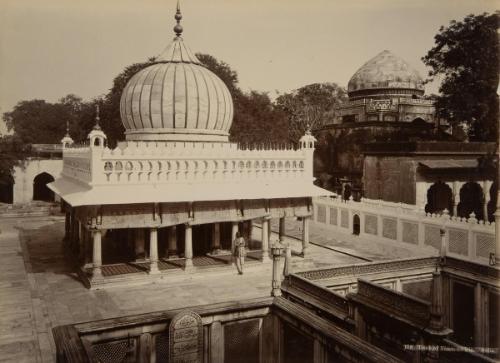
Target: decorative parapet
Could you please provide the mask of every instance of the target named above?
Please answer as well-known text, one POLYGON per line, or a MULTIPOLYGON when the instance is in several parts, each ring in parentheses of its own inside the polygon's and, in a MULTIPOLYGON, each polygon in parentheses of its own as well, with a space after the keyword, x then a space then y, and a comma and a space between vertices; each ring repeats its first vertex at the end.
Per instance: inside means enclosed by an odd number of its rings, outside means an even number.
POLYGON ((243 148, 233 143, 173 142, 135 142, 129 141, 121 143, 116 149, 84 147, 72 147, 64 150, 64 160, 63 175, 91 185, 128 184, 144 184, 215 182, 230 182, 241 181, 250 182, 257 180, 264 182, 269 181, 312 181, 312 150, 306 147, 295 149, 289 146, 277 147, 258 147, 254 149, 243 148))
POLYGON ((381 310, 391 316, 395 316, 415 324, 421 327, 427 327, 430 319, 430 303, 400 292, 394 291, 390 289, 362 279, 358 279, 358 290, 356 295, 350 297, 356 301, 381 310))
POLYGON ((416 269, 436 266, 437 260, 435 257, 424 257, 422 258, 398 259, 398 260, 379 262, 370 262, 359 264, 354 264, 333 268, 322 269, 300 272, 294 274, 308 280, 316 280, 336 278, 347 276, 361 276, 366 274, 383 273, 394 271, 400 271, 404 269, 416 269))
POLYGON ((316 297, 320 300, 327 304, 332 304, 338 309, 348 315, 349 309, 348 302, 346 298, 338 294, 333 291, 326 288, 310 282, 307 279, 300 276, 302 274, 291 274, 287 279, 287 288, 293 288, 301 290, 312 296, 316 297))
POLYGON ((494 252, 495 244, 495 222, 478 221, 472 213, 468 218, 453 217, 446 213, 438 214, 426 213, 414 205, 377 200, 363 199, 359 202, 334 198, 322 198, 313 199, 314 209, 314 221, 323 225, 345 233, 352 233, 354 216, 358 216, 360 227, 359 234, 366 237, 377 238, 381 240, 415 245, 421 247, 432 247, 440 251, 442 241, 439 230, 445 230, 444 238, 446 253, 460 258, 465 258, 481 263, 489 263, 489 254, 494 252))

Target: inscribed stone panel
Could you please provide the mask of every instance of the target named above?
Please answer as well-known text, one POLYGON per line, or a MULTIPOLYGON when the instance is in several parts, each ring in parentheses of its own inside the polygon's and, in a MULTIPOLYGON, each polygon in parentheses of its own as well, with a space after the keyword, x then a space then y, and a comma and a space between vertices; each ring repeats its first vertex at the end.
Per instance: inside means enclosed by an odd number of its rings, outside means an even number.
POLYGON ((184 362, 201 363, 203 360, 203 330, 201 317, 197 314, 191 311, 186 311, 177 314, 170 323, 169 328, 169 362, 184 362))
POLYGON ((338 212, 337 208, 330 208, 330 219, 329 224, 337 226, 338 212))
POLYGON ((344 209, 341 209, 341 227, 345 228, 349 228, 349 223, 348 218, 349 220, 349 215, 348 210, 344 209))
POLYGON ((316 211, 317 209, 316 221, 320 223, 326 223, 326 207, 323 205, 319 205, 318 203, 316 211))
POLYGON ((464 230, 456 229, 449 229, 449 252, 467 256, 468 254, 468 231, 464 230))
POLYGON ((259 361, 259 319, 254 319, 250 320, 224 324, 224 362, 242 362, 246 363, 257 362, 259 361))
POLYGON ((418 224, 407 221, 403 221, 402 224, 403 233, 402 240, 405 243, 418 244, 418 224))
POLYGON ((376 235, 377 235, 378 231, 378 228, 377 215, 365 214, 365 225, 364 227, 365 233, 376 235))
POLYGON ((383 237, 390 239, 397 240, 397 220, 393 218, 388 218, 384 217, 382 221, 382 233, 383 237))
POLYGON ((495 236, 493 235, 482 233, 477 233, 476 236, 476 256, 480 257, 489 258, 490 253, 493 253, 495 250, 495 236))
POLYGON ((439 226, 425 225, 424 234, 424 244, 427 245, 431 246, 439 250, 441 245, 441 241, 440 230, 439 226))

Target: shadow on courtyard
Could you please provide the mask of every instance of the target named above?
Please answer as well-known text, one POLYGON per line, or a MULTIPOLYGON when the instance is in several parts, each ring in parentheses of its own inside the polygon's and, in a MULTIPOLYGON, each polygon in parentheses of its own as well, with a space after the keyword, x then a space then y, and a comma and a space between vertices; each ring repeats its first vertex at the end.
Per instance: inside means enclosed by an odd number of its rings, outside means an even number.
POLYGON ((64 274, 76 279, 77 278, 76 269, 66 259, 63 250, 62 242, 64 230, 64 222, 55 222, 46 224, 38 227, 32 228, 21 225, 16 227, 19 231, 19 235, 22 248, 25 265, 27 273, 43 273, 48 272, 56 274, 64 274))

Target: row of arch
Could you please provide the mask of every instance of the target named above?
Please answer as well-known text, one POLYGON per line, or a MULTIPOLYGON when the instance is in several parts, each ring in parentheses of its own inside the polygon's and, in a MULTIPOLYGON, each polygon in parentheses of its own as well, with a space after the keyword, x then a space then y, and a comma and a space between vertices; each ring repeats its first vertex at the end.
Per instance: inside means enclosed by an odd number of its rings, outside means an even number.
MULTIPOLYGON (((54 192, 47 187, 47 184, 52 182, 55 180, 53 176, 46 172, 42 172, 34 177, 32 186, 33 190, 33 200, 38 201, 55 202, 55 197, 54 192)), ((10 178, 6 183, 0 183, 0 203, 12 204, 14 201, 14 179, 10 178)))
POLYGON ((231 166, 232 169, 284 169, 304 169, 304 161, 299 161, 295 160, 291 161, 258 161, 260 160, 252 161, 219 161, 191 161, 185 160, 184 161, 162 162, 158 161, 154 162, 147 161, 143 162, 139 161, 129 161, 125 162, 117 161, 116 162, 108 161, 104 163, 104 172, 121 171, 153 171, 154 167, 159 171, 164 169, 169 170, 186 170, 191 168, 205 170, 210 169, 227 169, 231 166))
POLYGON ((480 184, 476 182, 467 182, 460 188, 459 195, 459 201, 454 209, 454 198, 452 188, 442 181, 438 181, 431 186, 427 192, 427 203, 424 210, 428 213, 442 213, 446 208, 451 215, 460 217, 464 218, 468 218, 471 213, 474 213, 477 219, 481 220, 494 221, 494 214, 496 208, 497 192, 498 187, 496 182, 492 184, 489 190, 484 191, 480 184), (485 208, 485 193, 489 193, 489 200, 485 208))

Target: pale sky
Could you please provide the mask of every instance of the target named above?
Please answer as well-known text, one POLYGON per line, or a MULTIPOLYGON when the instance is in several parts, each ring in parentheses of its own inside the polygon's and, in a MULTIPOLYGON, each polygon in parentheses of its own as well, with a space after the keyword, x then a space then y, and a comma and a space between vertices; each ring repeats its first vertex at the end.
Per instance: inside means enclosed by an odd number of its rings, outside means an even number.
MULTIPOLYGON (((274 99, 276 90, 286 92, 314 82, 335 82, 345 87, 349 79, 359 67, 382 50, 387 49, 406 60, 425 77, 428 73, 420 59, 434 44, 434 36, 441 25, 448 25, 451 19, 461 20, 470 13, 494 12, 499 6, 499 0, 251 0, 182 0, 184 39, 193 52, 208 53, 228 63, 239 75, 240 87, 245 90, 267 91, 274 99)), ((113 78, 127 66, 159 54, 172 39, 176 0, 0 0, 0 114, 10 110, 18 101, 37 98, 53 102, 70 93, 89 99, 106 93, 112 85, 113 78)), ((437 92, 437 84, 428 86, 427 93, 437 92)))

